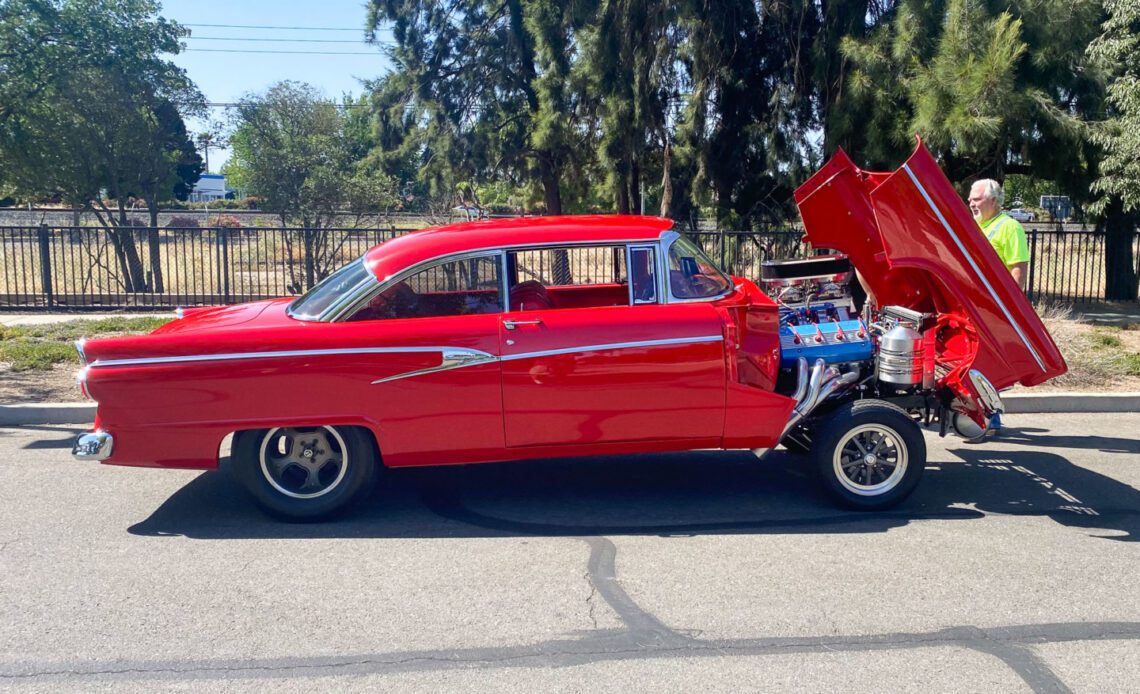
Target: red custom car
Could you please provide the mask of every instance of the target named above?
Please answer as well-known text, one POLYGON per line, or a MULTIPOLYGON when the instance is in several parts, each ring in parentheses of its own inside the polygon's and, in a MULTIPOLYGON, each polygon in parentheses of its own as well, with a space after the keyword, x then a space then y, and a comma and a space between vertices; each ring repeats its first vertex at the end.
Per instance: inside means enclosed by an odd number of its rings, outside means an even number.
POLYGON ((1017 382, 1033 385, 1065 372, 1065 364, 1041 323, 922 144, 900 170, 889 174, 862 172, 840 153, 796 193, 809 241, 838 255, 765 263, 760 283, 726 276, 668 220, 645 217, 561 217, 468 223, 415 232, 385 243, 339 270, 302 297, 190 310, 150 335, 81 342, 83 391, 99 403, 95 429, 76 440, 75 457, 122 465, 205 469, 217 467, 220 444, 231 433, 234 471, 258 502, 274 515, 306 521, 339 513, 366 493, 378 467, 459 464, 561 456, 715 448, 786 449, 812 454, 831 495, 851 508, 878 509, 898 503, 916 487, 925 464, 924 422, 969 437, 983 437, 990 417, 1003 408, 997 391, 1017 382), (854 264, 877 303, 857 314, 847 287, 854 264))

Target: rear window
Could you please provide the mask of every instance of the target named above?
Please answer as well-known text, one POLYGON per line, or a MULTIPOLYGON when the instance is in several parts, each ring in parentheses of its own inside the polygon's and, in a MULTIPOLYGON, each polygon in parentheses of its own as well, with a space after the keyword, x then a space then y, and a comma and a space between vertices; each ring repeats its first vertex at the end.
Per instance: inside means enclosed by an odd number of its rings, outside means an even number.
POLYGON ((371 272, 365 265, 362 257, 342 267, 322 281, 290 305, 290 315, 301 320, 316 320, 329 308, 355 288, 369 280, 376 281, 371 272))

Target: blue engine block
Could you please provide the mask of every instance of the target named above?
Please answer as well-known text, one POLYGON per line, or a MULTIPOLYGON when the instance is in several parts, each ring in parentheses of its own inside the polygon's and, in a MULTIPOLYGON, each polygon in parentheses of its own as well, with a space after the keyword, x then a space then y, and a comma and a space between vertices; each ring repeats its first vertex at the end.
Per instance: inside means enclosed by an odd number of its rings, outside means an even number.
POLYGON ((799 357, 805 357, 810 364, 821 357, 827 364, 870 360, 873 356, 873 345, 868 328, 860 319, 813 323, 791 324, 782 322, 779 330, 781 349, 780 368, 793 368, 799 357))

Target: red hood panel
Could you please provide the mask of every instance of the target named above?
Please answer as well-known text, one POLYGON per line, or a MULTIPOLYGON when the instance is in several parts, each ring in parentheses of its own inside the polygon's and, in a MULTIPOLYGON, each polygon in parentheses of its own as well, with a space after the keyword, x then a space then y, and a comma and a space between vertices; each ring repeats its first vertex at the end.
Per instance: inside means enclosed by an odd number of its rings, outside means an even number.
POLYGON ((815 247, 835 249, 848 255, 881 305, 899 305, 923 311, 966 315, 977 330, 980 342, 974 364, 998 389, 1017 383, 1033 386, 1068 370, 1063 359, 1031 305, 979 229, 962 200, 920 141, 912 156, 894 173, 861 172, 841 150, 822 169, 795 192, 808 238, 815 247))

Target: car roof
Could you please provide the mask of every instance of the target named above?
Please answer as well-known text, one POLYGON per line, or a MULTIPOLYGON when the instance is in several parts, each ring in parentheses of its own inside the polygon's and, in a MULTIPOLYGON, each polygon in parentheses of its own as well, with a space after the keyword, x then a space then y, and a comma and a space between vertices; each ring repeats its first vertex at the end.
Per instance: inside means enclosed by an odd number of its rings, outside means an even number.
POLYGON ((411 232, 395 238, 371 249, 365 255, 365 262, 374 275, 381 281, 405 269, 431 259, 478 250, 541 244, 570 244, 657 240, 664 231, 673 228, 674 221, 658 217, 631 215, 592 215, 588 216, 553 216, 498 219, 459 223, 411 232))

